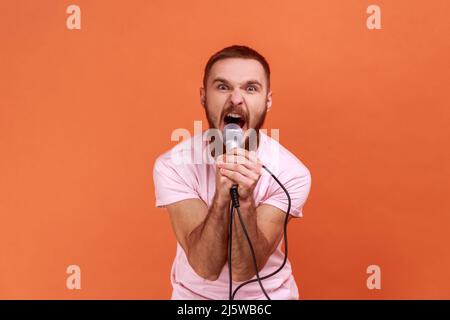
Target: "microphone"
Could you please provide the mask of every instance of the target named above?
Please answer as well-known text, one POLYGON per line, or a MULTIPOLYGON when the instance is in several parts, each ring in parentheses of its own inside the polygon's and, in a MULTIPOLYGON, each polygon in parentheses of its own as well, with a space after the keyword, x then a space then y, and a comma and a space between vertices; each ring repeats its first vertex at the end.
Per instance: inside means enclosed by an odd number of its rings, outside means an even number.
MULTIPOLYGON (((223 132, 224 141, 226 149, 226 153, 234 148, 239 148, 243 145, 244 135, 242 128, 237 124, 233 123, 229 123, 225 125, 223 132)), ((235 208, 240 207, 239 201, 238 186, 239 185, 235 184, 230 188, 230 193, 233 205, 235 208)))
POLYGON ((242 146, 244 137, 243 139, 244 134, 243 131, 239 125, 234 123, 230 123, 226 124, 223 131, 223 135, 226 148, 226 152, 227 152, 234 148, 239 148, 242 146))
MULTIPOLYGON (((279 269, 264 277, 260 278, 256 258, 255 252, 240 212, 239 196, 238 191, 238 185, 234 184, 230 189, 231 200, 232 204, 230 211, 229 237, 228 242, 228 257, 229 279, 229 290, 230 300, 233 300, 237 290, 243 286, 255 281, 258 281, 262 291, 269 301, 271 300, 266 291, 261 281, 261 280, 266 279, 274 275, 283 268, 287 260, 287 235, 286 228, 291 205, 291 201, 288 192, 275 176, 271 173, 267 167, 263 166, 273 177, 285 192, 288 198, 288 207, 284 227, 285 257, 283 263, 279 269), (237 210, 240 222, 249 245, 253 260, 254 268, 255 266, 256 279, 247 281, 241 284, 233 291, 232 288, 232 231, 234 210, 237 210)), ((244 133, 240 126, 234 123, 229 123, 225 125, 223 132, 223 140, 226 147, 226 153, 234 148, 241 148, 244 142, 244 133)))

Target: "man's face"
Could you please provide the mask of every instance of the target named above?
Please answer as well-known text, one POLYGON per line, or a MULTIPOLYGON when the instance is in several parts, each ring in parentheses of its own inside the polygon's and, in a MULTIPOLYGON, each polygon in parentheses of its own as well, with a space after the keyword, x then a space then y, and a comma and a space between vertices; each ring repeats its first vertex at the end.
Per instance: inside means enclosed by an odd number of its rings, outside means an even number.
POLYGON ((267 83, 264 68, 258 61, 253 59, 233 58, 229 58, 220 60, 213 65, 210 71, 205 88, 200 88, 201 102, 205 109, 210 128, 216 128, 222 131, 224 127, 227 123, 238 123, 244 131, 251 128, 259 130, 263 124, 266 113, 271 106, 272 100, 272 91, 268 92, 267 83))

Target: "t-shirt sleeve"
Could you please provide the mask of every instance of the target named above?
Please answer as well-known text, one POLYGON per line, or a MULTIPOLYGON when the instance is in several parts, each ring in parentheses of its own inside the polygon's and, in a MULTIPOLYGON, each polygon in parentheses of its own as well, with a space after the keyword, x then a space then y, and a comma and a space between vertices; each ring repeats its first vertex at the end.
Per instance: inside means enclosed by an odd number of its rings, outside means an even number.
MULTIPOLYGON (((277 177, 287 190, 291 199, 291 203, 290 214, 296 217, 303 217, 303 207, 308 197, 311 186, 311 175, 308 169, 303 164, 299 164, 294 167, 286 167, 290 170, 282 170, 277 177)), ((268 198, 261 203, 272 205, 287 213, 288 207, 288 199, 286 194, 276 181, 273 181, 271 191, 268 198)))
POLYGON ((165 206, 182 200, 196 198, 200 199, 198 192, 196 192, 191 180, 189 177, 191 174, 186 166, 182 164, 178 165, 171 163, 170 159, 160 156, 155 162, 153 170, 153 175, 156 203, 156 207, 165 207, 165 206))

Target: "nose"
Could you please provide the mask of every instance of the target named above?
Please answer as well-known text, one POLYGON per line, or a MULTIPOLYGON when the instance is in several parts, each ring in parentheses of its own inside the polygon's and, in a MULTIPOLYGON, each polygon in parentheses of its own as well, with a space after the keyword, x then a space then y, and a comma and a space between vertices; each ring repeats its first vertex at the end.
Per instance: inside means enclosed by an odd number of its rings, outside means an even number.
POLYGON ((238 88, 234 90, 233 91, 231 95, 231 101, 233 105, 239 105, 243 103, 243 97, 238 88))

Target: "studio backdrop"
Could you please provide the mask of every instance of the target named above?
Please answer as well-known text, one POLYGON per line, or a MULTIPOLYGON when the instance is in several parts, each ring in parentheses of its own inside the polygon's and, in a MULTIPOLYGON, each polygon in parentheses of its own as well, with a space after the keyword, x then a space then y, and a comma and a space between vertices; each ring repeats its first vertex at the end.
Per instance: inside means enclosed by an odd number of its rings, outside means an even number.
POLYGON ((207 123, 199 96, 204 67, 209 56, 230 44, 248 45, 264 55, 271 66, 273 102, 264 127, 279 130, 279 140, 309 168, 312 178, 311 192, 302 213, 305 217, 289 222, 289 256, 302 299, 415 299, 450 298, 450 89, 450 29, 448 16, 449 0, 386 0, 186 1, 148 0, 117 1, 83 0, 0 1, 0 299, 169 299, 171 293, 170 270, 177 245, 166 209, 156 209, 152 170, 156 158, 179 142, 171 139, 173 131, 181 127, 194 134, 194 121, 200 121, 206 131, 207 123))

